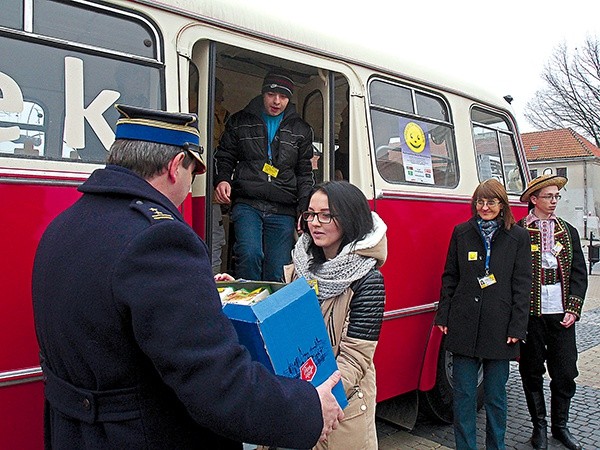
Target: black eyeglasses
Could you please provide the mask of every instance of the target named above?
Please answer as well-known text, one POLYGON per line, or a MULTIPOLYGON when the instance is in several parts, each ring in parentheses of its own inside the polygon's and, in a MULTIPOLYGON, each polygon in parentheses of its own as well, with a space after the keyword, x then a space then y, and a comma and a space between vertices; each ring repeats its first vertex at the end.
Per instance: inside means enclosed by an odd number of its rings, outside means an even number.
POLYGON ((312 222, 316 216, 318 221, 321 224, 330 224, 335 216, 328 212, 320 212, 306 211, 302 213, 302 219, 306 222, 312 222))
POLYGON ((553 200, 557 201, 561 199, 561 195, 559 194, 554 195, 548 194, 550 195, 545 195, 537 196, 537 198, 541 198, 542 199, 551 201, 553 200))

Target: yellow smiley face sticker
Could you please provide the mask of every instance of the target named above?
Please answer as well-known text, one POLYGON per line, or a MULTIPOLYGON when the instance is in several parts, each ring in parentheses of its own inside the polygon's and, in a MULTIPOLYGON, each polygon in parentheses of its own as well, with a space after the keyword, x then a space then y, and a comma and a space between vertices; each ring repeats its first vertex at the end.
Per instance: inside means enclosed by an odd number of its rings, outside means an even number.
POLYGON ((413 122, 409 122, 406 126, 404 131, 404 135, 405 141, 409 148, 416 153, 421 153, 425 148, 425 142, 426 144, 425 135, 423 129, 417 124, 413 122))

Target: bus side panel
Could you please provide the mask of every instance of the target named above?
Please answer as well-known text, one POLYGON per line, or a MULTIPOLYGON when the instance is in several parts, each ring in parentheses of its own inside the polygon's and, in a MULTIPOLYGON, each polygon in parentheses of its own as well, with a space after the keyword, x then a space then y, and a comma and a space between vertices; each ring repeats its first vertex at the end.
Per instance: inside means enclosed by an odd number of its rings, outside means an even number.
POLYGON ((186 221, 191 224, 196 233, 203 239, 205 238, 206 230, 206 196, 191 197, 190 195, 191 199, 191 209, 192 207, 191 217, 186 217, 186 221))
POLYGON ((80 195, 73 186, 58 186, 9 183, 0 183, 3 212, 2 234, 0 232, 0 246, 2 253, 0 260, 0 274, 2 274, 2 292, 0 309, 0 448, 42 448, 42 415, 43 396, 42 383, 34 380, 39 378, 39 374, 21 381, 30 381, 23 384, 12 384, 8 382, 2 382, 10 372, 39 367, 39 352, 34 328, 31 295, 31 279, 34 256, 40 238, 50 221, 62 211, 73 203, 80 195), (11 442, 14 438, 20 442, 11 442))
MULTIPOLYGON (((384 321, 374 360, 376 368, 377 384, 377 401, 379 402, 410 391, 417 389, 419 385, 419 378, 424 355, 424 350, 427 344, 428 334, 424 331, 430 328, 435 313, 428 313, 384 321)), ((386 299, 390 298, 389 290, 385 288, 388 293, 386 299)))
POLYGON ((433 388, 436 382, 438 359, 443 336, 442 332, 437 327, 432 326, 421 373, 418 389, 422 391, 427 391, 433 388))
POLYGON ((43 384, 40 380, 36 382, 5 387, 0 387, 0 449, 5 450, 13 449, 24 450, 43 450, 43 384))
POLYGON ((378 402, 418 388, 435 312, 434 305, 439 299, 441 281, 448 245, 454 225, 466 220, 470 214, 470 207, 467 201, 459 203, 441 199, 434 202, 427 199, 401 199, 386 198, 375 201, 376 211, 388 226, 388 258, 382 269, 386 290, 386 318, 375 356, 377 372, 378 402), (406 308, 416 308, 414 312, 406 308))

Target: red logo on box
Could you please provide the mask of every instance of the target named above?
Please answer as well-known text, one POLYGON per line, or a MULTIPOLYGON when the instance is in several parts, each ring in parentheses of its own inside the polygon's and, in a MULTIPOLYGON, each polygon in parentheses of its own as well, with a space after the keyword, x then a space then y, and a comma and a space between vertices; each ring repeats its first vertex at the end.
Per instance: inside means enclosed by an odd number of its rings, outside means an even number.
POLYGON ((300 368, 300 379, 311 382, 317 371, 317 367, 312 357, 310 357, 300 368))

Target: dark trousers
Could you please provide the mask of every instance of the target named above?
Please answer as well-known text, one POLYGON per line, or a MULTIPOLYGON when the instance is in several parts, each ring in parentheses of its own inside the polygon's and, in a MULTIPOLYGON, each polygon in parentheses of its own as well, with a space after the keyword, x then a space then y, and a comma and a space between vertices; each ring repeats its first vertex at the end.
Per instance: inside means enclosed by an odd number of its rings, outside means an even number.
POLYGON ((575 329, 575 324, 568 328, 563 327, 560 323, 565 314, 549 314, 538 317, 530 316, 528 326, 526 342, 521 344, 521 350, 519 368, 523 384, 525 390, 531 392, 543 392, 543 376, 546 370, 545 363, 551 380, 550 385, 551 395, 557 399, 569 400, 574 396, 576 388, 575 379, 578 375, 576 363, 577 359, 577 353, 575 329))
POLYGON ((507 414, 507 405, 506 386, 510 369, 510 360, 492 360, 475 358, 453 354, 453 388, 454 401, 453 406, 455 443, 458 450, 477 450, 476 435, 477 395, 478 371, 483 364, 484 403, 486 414, 486 449, 505 449, 505 438, 507 414))

